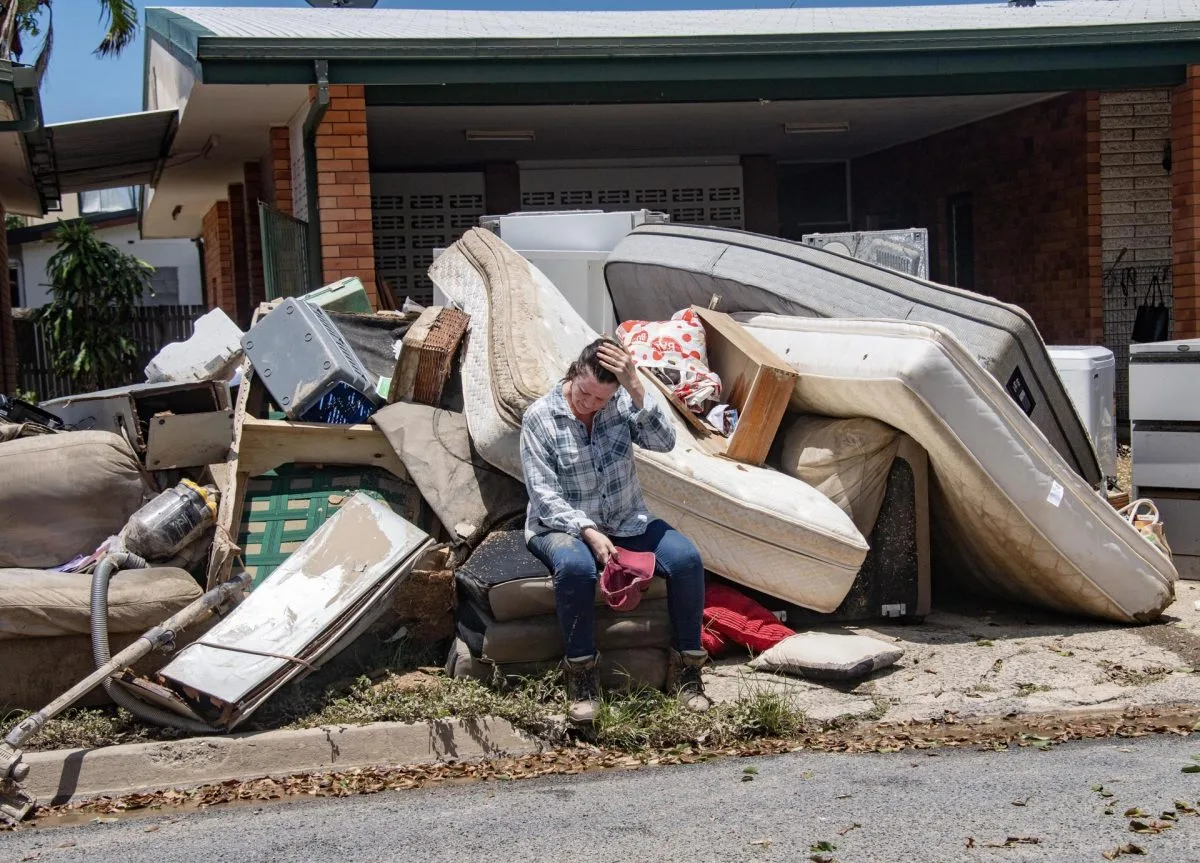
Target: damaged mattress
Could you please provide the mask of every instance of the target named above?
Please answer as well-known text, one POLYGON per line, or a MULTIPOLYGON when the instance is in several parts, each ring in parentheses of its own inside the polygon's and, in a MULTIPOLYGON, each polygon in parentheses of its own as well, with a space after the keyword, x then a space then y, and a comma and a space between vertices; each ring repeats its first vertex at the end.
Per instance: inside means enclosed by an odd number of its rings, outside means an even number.
POLYGON ((761 314, 735 315, 748 331, 800 373, 790 406, 794 410, 834 417, 872 417, 903 431, 927 450, 933 478, 931 499, 940 560, 935 560, 936 574, 996 595, 1070 613, 1123 622, 1146 622, 1157 618, 1173 599, 1176 574, 1170 560, 1149 543, 1072 469, 998 383, 948 330, 935 325, 897 321, 829 320, 761 314))
POLYGON ((658 319, 693 304, 708 306, 713 295, 721 297, 717 308, 727 313, 756 312, 820 318, 883 318, 936 324, 950 331, 1009 394, 1071 468, 1095 488, 1104 480, 1092 443, 1065 390, 1031 318, 1023 309, 976 293, 930 282, 803 244, 730 229, 676 225, 642 225, 626 236, 607 258, 605 276, 619 320, 658 319))
MULTIPOLYGON (((678 443, 670 453, 654 453, 636 448, 637 469, 650 510, 690 537, 698 546, 707 568, 734 581, 816 611, 833 611, 845 597, 869 547, 849 517, 826 497, 801 481, 769 469, 740 464, 702 452, 690 428, 647 379, 646 398, 658 401, 675 423, 678 443)), ((490 232, 473 228, 438 257, 428 274, 442 292, 471 316, 462 365, 465 412, 472 440, 483 459, 515 477, 522 477, 519 450, 520 425, 526 407, 553 387, 582 348, 597 337, 556 288, 535 267, 490 232)))

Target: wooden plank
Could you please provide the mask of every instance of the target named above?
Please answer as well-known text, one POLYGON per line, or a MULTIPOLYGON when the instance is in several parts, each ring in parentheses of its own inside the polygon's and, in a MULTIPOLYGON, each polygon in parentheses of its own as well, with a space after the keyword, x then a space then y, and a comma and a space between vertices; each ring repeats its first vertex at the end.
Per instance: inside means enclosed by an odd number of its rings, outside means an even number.
POLYGON ((384 468, 401 480, 408 481, 407 472, 384 435, 375 426, 368 424, 342 425, 305 423, 282 420, 265 420, 248 417, 243 422, 238 451, 238 471, 255 477, 286 463, 374 466, 384 468))
POLYGON ((725 453, 730 459, 751 464, 761 464, 766 460, 795 387, 797 376, 769 367, 759 366, 754 380, 739 410, 739 420, 725 453))
POLYGON ((761 464, 766 460, 799 376, 784 360, 758 341, 727 314, 693 306, 692 308, 704 324, 709 367, 720 376, 723 384, 722 400, 738 409, 738 423, 725 450, 725 455, 734 460, 751 464, 761 464))
POLYGON ((233 439, 233 409, 186 414, 166 414, 150 418, 146 458, 146 466, 152 470, 163 470, 182 467, 203 466, 226 461, 233 439))

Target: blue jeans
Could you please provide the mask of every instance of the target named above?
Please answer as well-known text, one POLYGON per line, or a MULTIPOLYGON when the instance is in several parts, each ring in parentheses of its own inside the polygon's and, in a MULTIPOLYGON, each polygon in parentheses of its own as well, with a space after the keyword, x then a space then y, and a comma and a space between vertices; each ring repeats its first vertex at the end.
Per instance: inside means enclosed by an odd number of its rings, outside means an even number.
MULTIPOLYGON (((642 535, 610 538, 613 545, 633 551, 653 551, 656 556, 656 574, 665 578, 668 584, 668 605, 673 645, 678 651, 700 650, 704 592, 704 569, 698 549, 689 539, 661 520, 653 520, 642 535)), ((583 540, 562 532, 553 531, 535 536, 528 543, 529 549, 551 570, 555 592, 557 613, 562 629, 568 658, 590 656, 595 653, 594 630, 598 568, 592 552, 583 540)))

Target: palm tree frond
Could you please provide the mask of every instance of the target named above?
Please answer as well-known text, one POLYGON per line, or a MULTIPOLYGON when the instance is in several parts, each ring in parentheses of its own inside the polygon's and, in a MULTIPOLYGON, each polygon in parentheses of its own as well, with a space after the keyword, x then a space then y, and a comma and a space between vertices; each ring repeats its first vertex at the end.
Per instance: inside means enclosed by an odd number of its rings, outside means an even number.
POLYGON ((98 56, 105 57, 118 55, 135 40, 138 29, 138 12, 133 0, 100 0, 101 9, 100 20, 107 28, 105 36, 95 52, 98 56))

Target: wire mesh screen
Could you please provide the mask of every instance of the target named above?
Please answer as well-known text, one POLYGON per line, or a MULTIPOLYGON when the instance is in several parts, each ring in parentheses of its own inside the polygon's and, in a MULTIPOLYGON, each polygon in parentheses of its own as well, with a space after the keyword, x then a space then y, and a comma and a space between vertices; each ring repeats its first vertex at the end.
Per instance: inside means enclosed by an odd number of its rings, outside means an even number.
POLYGON ((260 201, 260 231, 262 246, 265 296, 268 300, 304 294, 312 288, 310 281, 307 236, 307 223, 294 218, 260 201))
POLYGON ((1160 297, 1168 308, 1172 308, 1172 269, 1169 263, 1138 263, 1124 264, 1124 251, 1113 266, 1106 268, 1104 275, 1104 345, 1114 352, 1116 364, 1116 406, 1119 429, 1127 429, 1129 420, 1128 407, 1129 386, 1128 373, 1129 347, 1138 307, 1144 304, 1156 304, 1160 297))

